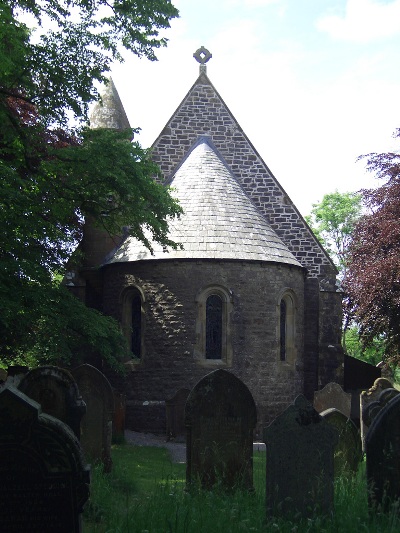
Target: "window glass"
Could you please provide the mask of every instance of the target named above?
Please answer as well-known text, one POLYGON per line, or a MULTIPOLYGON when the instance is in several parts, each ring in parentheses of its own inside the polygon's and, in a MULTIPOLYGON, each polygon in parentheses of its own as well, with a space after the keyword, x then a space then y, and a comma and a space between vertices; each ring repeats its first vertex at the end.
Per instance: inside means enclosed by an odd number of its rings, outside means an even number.
POLYGON ((222 325, 223 305, 222 298, 216 294, 208 296, 206 303, 206 359, 222 359, 222 325))

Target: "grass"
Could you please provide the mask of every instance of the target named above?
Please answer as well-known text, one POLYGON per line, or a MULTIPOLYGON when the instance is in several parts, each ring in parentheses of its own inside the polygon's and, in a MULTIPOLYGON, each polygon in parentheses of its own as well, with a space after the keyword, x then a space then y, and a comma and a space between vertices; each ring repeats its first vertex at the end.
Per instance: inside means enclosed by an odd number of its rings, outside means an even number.
POLYGON ((335 507, 331 517, 316 516, 306 519, 295 516, 292 520, 280 518, 267 518, 265 512, 265 452, 254 452, 254 494, 237 490, 229 494, 218 490, 191 492, 185 491, 185 465, 171 463, 167 450, 162 448, 142 447, 121 444, 113 446, 112 455, 114 464, 111 474, 103 474, 101 466, 92 466, 91 496, 83 515, 83 533, 211 533, 268 532, 299 533, 314 532, 323 533, 400 532, 400 514, 395 512, 387 514, 380 513, 368 514, 364 464, 355 478, 339 478, 335 484, 335 507))

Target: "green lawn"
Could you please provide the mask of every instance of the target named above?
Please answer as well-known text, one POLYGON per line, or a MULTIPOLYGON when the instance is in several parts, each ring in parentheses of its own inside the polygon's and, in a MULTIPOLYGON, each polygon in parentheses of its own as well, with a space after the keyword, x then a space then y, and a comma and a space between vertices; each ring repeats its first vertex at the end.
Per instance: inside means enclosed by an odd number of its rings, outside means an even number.
POLYGON ((333 532, 337 533, 374 532, 400 532, 399 514, 368 516, 365 480, 365 469, 361 468, 358 476, 354 479, 337 481, 335 488, 335 512, 329 517, 315 516, 309 519, 296 518, 292 520, 265 518, 265 452, 256 452, 254 456, 254 493, 238 491, 228 494, 216 491, 185 492, 185 465, 170 463, 168 451, 162 448, 142 447, 128 445, 114 445, 112 451, 114 466, 111 474, 103 474, 100 466, 92 467, 91 497, 85 508, 83 523, 83 533, 228 533, 259 531, 264 532, 333 532))

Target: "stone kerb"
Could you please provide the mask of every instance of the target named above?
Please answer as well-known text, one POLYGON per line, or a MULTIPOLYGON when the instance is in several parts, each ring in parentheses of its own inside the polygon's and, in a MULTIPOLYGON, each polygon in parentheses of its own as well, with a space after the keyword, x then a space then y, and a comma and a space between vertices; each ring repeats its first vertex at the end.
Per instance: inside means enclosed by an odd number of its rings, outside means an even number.
POLYGON ((217 485, 229 490, 239 486, 251 490, 253 486, 253 465, 252 461, 253 447, 253 433, 256 423, 256 409, 253 397, 245 384, 238 378, 228 371, 219 369, 207 375, 198 382, 191 392, 187 400, 185 410, 187 464, 186 479, 188 487, 199 484, 202 488, 209 489, 217 485))
POLYGON ((338 431, 323 418, 317 412, 304 396, 299 395, 294 402, 264 430, 264 439, 266 446, 266 507, 268 515, 294 515, 299 513, 303 516, 310 516, 317 512, 328 514, 332 511, 334 494, 334 451, 338 441, 338 431))
POLYGON ((68 425, 73 431, 78 439, 80 439, 80 425, 82 417, 86 410, 86 406, 79 392, 77 384, 69 371, 58 367, 49 365, 37 368, 30 371, 22 378, 18 386, 19 390, 40 404, 43 412, 59 419, 68 425))
POLYGON ((81 421, 81 444, 87 458, 94 461, 98 461, 103 463, 105 472, 110 472, 112 467, 111 451, 112 431, 112 427, 114 411, 114 397, 112 388, 106 376, 96 368, 88 364, 84 364, 73 369, 71 373, 75 379, 86 406, 86 412, 81 421))
POLYGON ((0 391, 0 530, 9 533, 81 533, 80 515, 89 496, 90 468, 85 464, 79 441, 67 425, 52 416, 41 413, 40 405, 12 386, 7 384, 0 391))

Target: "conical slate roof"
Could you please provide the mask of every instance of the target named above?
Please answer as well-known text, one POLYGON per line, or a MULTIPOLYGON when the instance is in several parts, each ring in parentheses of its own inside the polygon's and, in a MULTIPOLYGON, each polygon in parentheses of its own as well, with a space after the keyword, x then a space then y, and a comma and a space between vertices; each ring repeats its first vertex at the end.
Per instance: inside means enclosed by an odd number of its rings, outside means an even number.
POLYGON ((184 212, 179 219, 173 220, 170 224, 169 238, 184 245, 183 249, 163 251, 162 247, 154 244, 154 256, 137 240, 129 237, 114 254, 107 263, 125 262, 154 259, 221 259, 276 262, 301 266, 297 260, 259 212, 238 183, 210 140, 205 137, 201 137, 173 176, 170 185, 184 212))
POLYGON ((129 121, 116 88, 111 78, 110 77, 108 82, 101 94, 102 101, 96 103, 90 115, 90 125, 92 129, 101 128, 106 128, 120 130, 130 129, 129 121))

